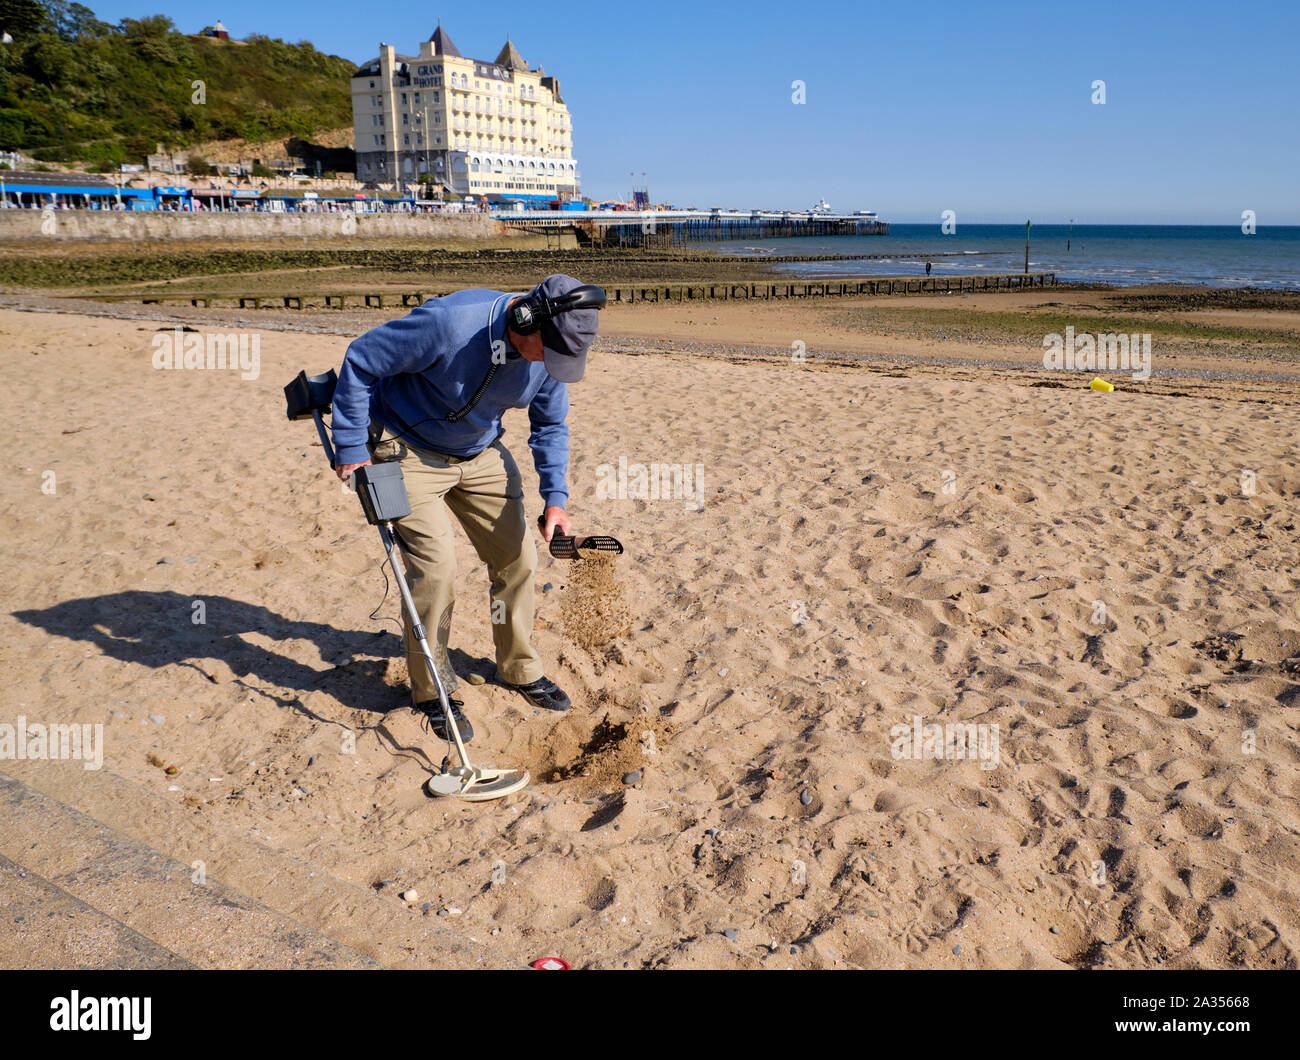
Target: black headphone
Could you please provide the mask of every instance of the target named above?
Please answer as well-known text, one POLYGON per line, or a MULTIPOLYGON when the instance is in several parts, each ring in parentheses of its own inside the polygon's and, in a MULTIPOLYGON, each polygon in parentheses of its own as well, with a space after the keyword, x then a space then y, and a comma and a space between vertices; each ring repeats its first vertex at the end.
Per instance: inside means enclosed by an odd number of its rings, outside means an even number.
POLYGON ((563 313, 582 308, 602 309, 606 303, 606 295, 602 288, 594 285, 582 285, 555 299, 549 299, 540 294, 530 295, 509 309, 509 326, 520 335, 529 335, 538 331, 543 323, 563 313))

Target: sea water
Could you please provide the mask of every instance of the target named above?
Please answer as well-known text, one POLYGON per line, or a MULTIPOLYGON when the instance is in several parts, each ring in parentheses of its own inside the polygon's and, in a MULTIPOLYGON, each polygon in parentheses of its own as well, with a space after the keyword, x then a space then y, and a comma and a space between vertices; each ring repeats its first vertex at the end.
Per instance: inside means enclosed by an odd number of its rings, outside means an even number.
MULTIPOLYGON (((1030 231, 1030 272, 1055 272, 1059 281, 1095 282, 1119 285, 1178 283, 1221 287, 1300 288, 1300 227, 1259 226, 1249 235, 1237 226, 1069 225, 1035 224, 1030 231)), ((798 277, 924 275, 926 260, 933 262, 932 275, 947 276, 1018 273, 1024 271, 1025 225, 959 224, 950 236, 936 224, 892 224, 888 236, 804 238, 730 241, 710 246, 725 252, 757 255, 882 254, 887 258, 828 262, 784 263, 774 267, 798 277)))

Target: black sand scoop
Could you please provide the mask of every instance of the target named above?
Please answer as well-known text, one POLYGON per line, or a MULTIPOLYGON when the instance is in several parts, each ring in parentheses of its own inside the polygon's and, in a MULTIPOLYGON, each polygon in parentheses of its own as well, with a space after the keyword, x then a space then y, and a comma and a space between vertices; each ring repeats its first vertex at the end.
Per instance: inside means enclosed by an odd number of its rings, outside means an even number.
POLYGON ((556 533, 552 537, 549 548, 551 555, 558 559, 580 559, 584 551, 601 552, 621 555, 624 550, 620 542, 611 536, 603 535, 592 535, 581 539, 556 533))

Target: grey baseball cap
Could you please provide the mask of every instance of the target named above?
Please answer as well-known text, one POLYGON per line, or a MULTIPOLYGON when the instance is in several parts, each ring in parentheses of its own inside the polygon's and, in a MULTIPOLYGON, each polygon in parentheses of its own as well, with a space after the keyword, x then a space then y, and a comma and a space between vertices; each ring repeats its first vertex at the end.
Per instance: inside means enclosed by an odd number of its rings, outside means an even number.
MULTIPOLYGON (((598 311, 593 308, 581 308, 562 313, 542 324, 539 332, 543 341, 544 363, 549 374, 557 380, 566 383, 578 382, 583 376, 588 351, 597 334, 598 324, 598 311)), ((564 274, 551 274, 530 293, 554 300, 581 286, 581 281, 564 274)))

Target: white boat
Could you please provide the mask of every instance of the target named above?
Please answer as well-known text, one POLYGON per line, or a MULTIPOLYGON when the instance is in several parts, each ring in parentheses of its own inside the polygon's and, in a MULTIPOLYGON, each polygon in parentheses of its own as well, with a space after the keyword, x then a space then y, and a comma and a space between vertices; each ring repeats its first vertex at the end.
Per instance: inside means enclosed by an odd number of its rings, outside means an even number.
POLYGON ((828 214, 832 212, 831 206, 823 198, 813 205, 809 212, 811 214, 828 214))

